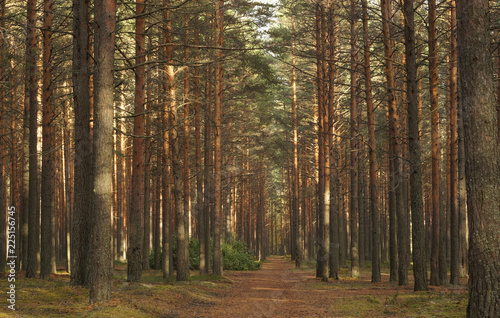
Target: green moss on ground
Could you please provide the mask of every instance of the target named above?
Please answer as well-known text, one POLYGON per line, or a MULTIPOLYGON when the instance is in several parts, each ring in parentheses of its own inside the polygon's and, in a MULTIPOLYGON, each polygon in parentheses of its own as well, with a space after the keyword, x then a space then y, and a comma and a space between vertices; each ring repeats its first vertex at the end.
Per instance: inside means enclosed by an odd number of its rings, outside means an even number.
MULTIPOLYGON (((155 317, 182 317, 183 308, 190 305, 213 306, 216 302, 217 295, 222 291, 233 287, 233 282, 228 278, 215 275, 198 275, 195 271, 188 282, 176 282, 174 277, 165 281, 160 271, 143 271, 143 283, 131 283, 126 281, 126 270, 116 270, 113 277, 112 288, 112 300, 104 304, 88 305, 88 289, 69 286, 69 275, 53 275, 50 280, 45 280, 20 277, 16 278, 16 312, 9 310, 6 303, 0 307, 0 317, 155 317)), ((369 277, 371 270, 367 267, 362 269, 362 277, 354 279, 349 276, 350 272, 346 267, 340 271, 340 280, 330 280, 326 283, 314 277, 315 269, 312 263, 305 263, 305 267, 296 274, 309 278, 300 281, 294 288, 306 293, 311 289, 331 294, 328 309, 329 316, 355 317, 464 317, 467 304, 467 289, 464 281, 460 286, 450 286, 432 287, 428 292, 413 292, 412 286, 399 286, 395 283, 388 282, 388 276, 384 274, 382 283, 371 283, 369 277)))
POLYGON ((211 303, 215 297, 214 292, 232 285, 229 279, 214 275, 192 276, 192 281, 175 283, 175 280, 166 281, 163 277, 161 271, 143 271, 143 283, 134 283, 126 282, 126 271, 115 271, 112 284, 112 299, 109 303, 89 305, 89 290, 81 287, 73 287, 69 285, 69 275, 53 275, 50 280, 44 280, 32 278, 17 277, 16 282, 16 311, 14 312, 7 308, 7 305, 0 307, 0 317, 108 317, 112 318, 119 317, 177 317, 181 316, 176 308, 184 304, 195 303, 211 303))
MULTIPOLYGON (((393 282, 388 281, 388 268, 382 268, 383 278, 381 283, 371 283, 371 268, 367 267, 361 268, 361 278, 351 278, 349 268, 341 268, 339 280, 329 280, 328 283, 322 282, 318 279, 309 279, 301 282, 300 288, 304 290, 316 290, 335 291, 336 298, 332 298, 332 304, 329 309, 332 316, 349 317, 419 317, 423 318, 446 317, 465 317, 468 299, 467 286, 463 284, 459 286, 450 286, 430 287, 430 291, 422 292, 413 292, 413 285, 399 286, 393 282)), ((314 268, 308 269, 315 272, 314 268)))

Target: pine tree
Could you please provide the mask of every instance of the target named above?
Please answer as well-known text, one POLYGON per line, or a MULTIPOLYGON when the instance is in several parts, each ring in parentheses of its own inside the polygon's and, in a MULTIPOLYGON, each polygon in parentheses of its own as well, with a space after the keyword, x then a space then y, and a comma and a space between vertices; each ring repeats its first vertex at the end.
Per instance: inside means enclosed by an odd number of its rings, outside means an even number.
POLYGON ((464 1, 457 0, 458 40, 458 56, 459 60, 461 96, 463 100, 463 111, 466 165, 467 199, 470 238, 469 303, 467 309, 467 317, 498 317, 500 313, 500 278, 499 267, 500 243, 498 210, 500 210, 500 146, 498 140, 498 127, 495 114, 496 103, 494 89, 492 57, 489 48, 490 42, 490 26, 488 18, 489 2, 485 0, 464 1))
POLYGON ((93 145, 94 161, 92 170, 94 174, 93 181, 92 212, 90 227, 89 260, 89 269, 90 303, 110 300, 111 296, 111 232, 111 221, 110 216, 112 204, 113 121, 114 88, 113 77, 114 61, 116 4, 115 0, 96 0, 94 12, 96 22, 95 33, 95 56, 94 107, 94 140, 93 145))
POLYGON ((413 0, 404 0, 405 34, 405 49, 406 63, 408 115, 410 162, 411 209, 412 213, 412 217, 413 267, 413 271, 415 280, 414 291, 427 290, 427 260, 425 248, 425 237, 422 188, 421 153, 419 123, 420 122, 418 104, 417 66, 416 59, 415 39, 414 4, 413 0))

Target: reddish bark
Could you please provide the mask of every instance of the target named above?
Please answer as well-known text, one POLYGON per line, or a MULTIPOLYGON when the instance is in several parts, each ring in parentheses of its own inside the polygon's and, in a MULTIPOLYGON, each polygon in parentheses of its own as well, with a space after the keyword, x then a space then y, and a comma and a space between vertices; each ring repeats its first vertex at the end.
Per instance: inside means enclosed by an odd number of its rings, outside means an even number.
POLYGON ((458 187, 458 141, 457 118, 458 102, 457 98, 458 66, 457 34, 456 33, 456 0, 451 0, 450 13, 450 26, 451 30, 450 49, 450 62, 451 66, 450 71, 450 136, 451 141, 450 154, 450 207, 451 221, 450 225, 451 249, 451 259, 450 284, 459 284, 460 250, 459 232, 458 187))
POLYGON ((55 214, 56 205, 55 198, 56 190, 55 186, 56 168, 56 158, 54 149, 56 136, 55 121, 55 110, 52 101, 52 52, 53 48, 52 39, 53 3, 51 0, 44 0, 43 48, 43 56, 42 101, 43 114, 42 121, 42 145, 41 212, 41 257, 40 278, 46 279, 50 279, 50 273, 56 273, 55 246, 55 237, 56 233, 55 222, 56 217, 55 214))
MULTIPOLYGON (((170 175, 171 171, 170 166, 170 136, 169 132, 170 118, 170 100, 172 93, 170 90, 170 75, 172 66, 165 64, 163 68, 163 82, 162 91, 164 95, 163 104, 163 114, 162 118, 163 136, 163 155, 162 192, 162 222, 163 226, 162 237, 162 267, 163 277, 166 278, 173 275, 171 231, 171 202, 170 175)), ((168 8, 170 1, 164 0, 163 3, 164 10, 163 15, 164 24, 163 35, 163 54, 166 61, 171 62, 173 53, 173 49, 171 45, 172 41, 172 33, 171 12, 168 8)))
MULTIPOLYGON (((197 231, 200 243, 200 273, 201 275, 205 274, 206 267, 204 253, 201 255, 202 244, 205 227, 205 222, 203 218, 203 179, 201 145, 201 120, 200 97, 200 68, 195 66, 194 73, 194 95, 195 117, 195 133, 196 179, 196 203, 195 212, 197 216, 197 231), (201 265, 203 262, 203 271, 201 265)), ((194 40, 194 44, 199 46, 199 31, 195 29, 194 40)))
MULTIPOLYGON (((398 281, 405 284, 404 274, 408 272, 401 268, 401 259, 398 260, 398 255, 397 246, 403 246, 396 243, 396 237, 400 238, 402 231, 396 232, 396 214, 403 211, 402 192, 402 182, 401 174, 402 172, 400 158, 400 145, 397 138, 399 129, 399 118, 394 90, 395 90, 394 71, 392 58, 393 52, 390 28, 390 21, 392 14, 392 0, 382 0, 381 3, 383 30, 384 46, 385 69, 387 92, 389 131, 389 163, 390 167, 389 184, 389 202, 390 242, 390 280, 395 282, 397 273, 400 273, 398 281)), ((405 267, 408 262, 403 262, 405 267)), ((398 218, 403 224, 405 223, 398 218)))
MULTIPOLYGON (((293 251, 296 268, 300 268, 303 256, 301 249, 299 207, 299 165, 298 142, 298 131, 297 108, 297 83, 296 70, 295 41, 295 36, 292 41, 292 76, 291 80, 292 90, 292 102, 291 109, 293 137, 292 143, 293 147, 292 160, 292 212, 292 219, 294 231, 293 240, 294 240, 293 244, 294 248, 293 251)), ((294 19, 292 16, 292 32, 294 32, 294 19)))
POLYGON ((350 5, 350 92, 350 192, 350 218, 351 240, 351 277, 360 277, 359 247, 358 208, 359 201, 356 197, 358 193, 358 144, 357 140, 358 136, 357 109, 357 98, 356 94, 357 84, 357 67, 356 46, 357 28, 356 7, 355 0, 351 0, 350 5))
POLYGON ((96 0, 95 7, 95 19, 96 23, 95 36, 95 65, 96 69, 94 87, 94 127, 93 134, 94 138, 93 147, 94 152, 93 179, 93 199, 89 251, 89 269, 90 303, 108 301, 111 297, 111 235, 110 230, 111 226, 110 215, 112 200, 113 125, 114 81, 113 72, 114 60, 116 4, 115 0, 96 0))
POLYGON ((436 0, 429 0, 429 37, 428 41, 429 49, 429 62, 431 110, 431 140, 432 146, 431 163, 432 175, 431 173, 432 183, 432 239, 431 262, 431 274, 430 285, 440 285, 439 271, 440 237, 440 155, 439 126, 439 115, 438 76, 438 61, 436 19, 436 0))
POLYGON ((138 0, 136 3, 136 12, 137 16, 135 25, 136 29, 135 35, 136 51, 136 64, 135 75, 134 124, 133 133, 132 180, 131 188, 132 193, 129 216, 127 260, 127 281, 140 282, 142 279, 142 253, 144 233, 144 130, 145 90, 146 81, 145 78, 145 28, 146 20, 144 14, 145 7, 144 0, 138 0))
POLYGON ((214 100, 214 123, 215 127, 214 144, 214 171, 215 203, 214 212, 215 216, 214 223, 214 249, 213 272, 217 275, 222 275, 223 271, 222 256, 221 231, 222 206, 221 205, 221 184, 222 144, 222 128, 223 73, 223 67, 222 63, 223 53, 222 49, 224 45, 223 28, 224 30, 224 4, 222 0, 215 0, 215 37, 214 39, 215 45, 218 49, 216 54, 215 73, 214 100))
MULTIPOLYGON (((185 225, 188 236, 191 234, 191 229, 192 225, 191 220, 190 197, 190 160, 189 156, 190 142, 190 122, 189 118, 190 114, 190 73, 190 68, 186 67, 184 71, 184 100, 183 131, 183 204, 185 225)), ((190 35, 189 28, 189 16, 186 15, 184 24, 185 34, 184 45, 184 60, 187 65, 189 62, 189 39, 190 35)), ((185 253, 189 256, 188 244, 185 244, 186 249, 185 253)))
MULTIPOLYGON (((338 177, 336 163, 336 156, 337 150, 334 144, 334 132, 335 106, 335 61, 336 57, 335 52, 336 39, 335 30, 335 13, 333 4, 331 2, 328 7, 328 78, 329 82, 328 97, 328 119, 327 123, 328 131, 328 143, 330 147, 328 152, 329 164, 327 167, 330 173, 330 194, 332 198, 330 203, 329 228, 329 238, 330 242, 329 259, 329 277, 338 279, 339 267, 339 261, 338 212, 338 203, 336 199, 338 190, 338 177)), ((312 232, 312 219, 310 232, 312 232)), ((309 201, 310 205, 313 202, 309 201)), ((309 210, 310 214, 313 211, 309 210)))
MULTIPOLYGON (((325 185, 324 174, 324 159, 325 161, 324 140, 324 89, 323 80, 324 82, 323 63, 324 55, 322 43, 322 27, 321 23, 323 11, 321 2, 316 3, 316 52, 317 96, 318 113, 317 120, 317 135, 318 151, 317 155, 318 175, 318 228, 317 238, 321 241, 324 236, 324 216, 325 202, 324 189, 325 185)), ((316 271, 316 277, 322 277, 324 262, 319 258, 321 254, 319 252, 316 271)))
MULTIPOLYGON (((7 143, 3 142, 0 145, 0 229, 2 229, 0 232, 0 269, 3 271, 6 267, 7 261, 7 235, 6 228, 11 228, 6 221, 13 219, 7 218, 9 216, 14 218, 16 214, 8 215, 7 202, 7 152, 7 143)), ((0 136, 3 136, 7 135, 7 109, 6 96, 7 88, 3 80, 0 84, 0 136)), ((0 27, 3 31, 5 28, 5 10, 6 2, 1 0, 0 5, 0 27)), ((7 78, 5 63, 3 59, 0 62, 0 78, 7 78)), ((0 56, 5 57, 5 45, 3 36, 0 40, 0 56)))
POLYGON ((374 108, 372 89, 371 71, 370 64, 370 43, 368 31, 368 19, 367 0, 362 0, 363 20, 364 67, 365 83, 365 95, 367 107, 367 120, 368 134, 369 156, 369 188, 370 208, 372 232, 371 234, 372 248, 372 253, 371 257, 372 265, 372 282, 381 282, 380 263, 380 237, 379 212, 378 208, 379 202, 377 184, 377 169, 376 146, 375 131, 374 108))
POLYGON ((27 40, 26 57, 25 114, 28 115, 29 127, 29 178, 28 219, 28 236, 28 253, 27 260, 26 277, 35 277, 37 273, 39 258, 39 230, 40 224, 39 197, 38 184, 39 180, 38 171, 38 140, 37 131, 38 123, 37 118, 38 114, 37 91, 37 78, 36 74, 37 52, 36 17, 36 13, 37 7, 36 0, 27 0, 27 40))
POLYGON ((457 0, 457 34, 459 54, 460 83, 463 112, 466 164, 467 200, 470 239, 469 264, 469 303, 467 309, 467 317, 500 317, 500 295, 499 291, 500 281, 500 219, 497 214, 500 209, 500 144, 497 138, 499 129, 496 117, 496 105, 492 56, 489 49, 491 41, 489 14, 489 0, 457 0))

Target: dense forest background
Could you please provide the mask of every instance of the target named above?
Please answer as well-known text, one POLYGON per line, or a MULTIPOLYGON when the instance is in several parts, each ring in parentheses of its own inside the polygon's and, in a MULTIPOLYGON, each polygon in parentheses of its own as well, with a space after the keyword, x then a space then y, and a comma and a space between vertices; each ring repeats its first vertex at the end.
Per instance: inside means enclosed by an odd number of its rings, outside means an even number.
POLYGON ((114 260, 126 261, 128 281, 141 281, 142 270, 157 268, 166 277, 175 275, 178 281, 188 280, 194 248, 200 273, 223 274, 223 246, 241 240, 260 261, 269 255, 290 254, 298 267, 306 260, 317 260, 317 277, 338 279, 339 268, 350 265, 352 277, 359 276, 360 268, 370 263, 373 283, 381 280, 380 263, 390 263, 390 280, 406 286, 413 269, 415 290, 424 290, 430 285, 459 284, 459 277, 484 277, 484 284, 470 284, 471 302, 475 291, 484 296, 482 305, 469 311, 492 316, 499 312, 499 236, 500 50, 499 1, 412 0, 288 1, 266 2, 249 1, 159 0, 116 1, 4 0, 0 2, 0 109, 1 113, 0 174, 0 269, 6 268, 7 226, 15 224, 16 270, 25 270, 27 276, 47 279, 58 270, 71 272, 71 284, 90 287, 91 302, 110 299, 109 277, 114 260), (11 205, 18 213, 9 215, 11 205))

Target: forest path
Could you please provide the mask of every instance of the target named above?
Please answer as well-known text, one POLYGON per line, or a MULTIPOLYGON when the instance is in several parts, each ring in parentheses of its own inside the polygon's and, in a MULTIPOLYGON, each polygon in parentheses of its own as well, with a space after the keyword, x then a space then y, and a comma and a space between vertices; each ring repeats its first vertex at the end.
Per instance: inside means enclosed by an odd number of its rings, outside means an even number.
POLYGON ((335 297, 331 290, 304 289, 302 282, 310 281, 314 284, 315 280, 313 271, 294 270, 294 263, 285 260, 278 256, 267 257, 268 262, 262 263, 262 270, 245 272, 239 271, 225 271, 225 276, 231 279, 234 283, 233 287, 217 293, 217 297, 211 305, 206 303, 190 305, 182 311, 184 317, 229 317, 233 318, 240 317, 324 317, 331 316, 332 296, 335 297))

